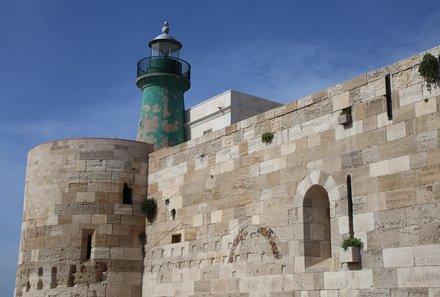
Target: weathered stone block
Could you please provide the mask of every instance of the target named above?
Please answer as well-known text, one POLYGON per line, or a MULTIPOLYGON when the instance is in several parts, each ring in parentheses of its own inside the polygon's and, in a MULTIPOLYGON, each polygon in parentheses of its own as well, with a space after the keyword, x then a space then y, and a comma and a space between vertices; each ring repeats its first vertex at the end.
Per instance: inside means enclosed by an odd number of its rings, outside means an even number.
POLYGON ((363 269, 365 270, 355 271, 347 271, 346 274, 347 288, 358 289, 369 289, 373 288, 373 271, 370 269, 363 269))
MULTIPOLYGON (((387 269, 377 269, 373 270, 373 283, 375 288, 393 288, 398 286, 397 281, 397 273, 395 269, 389 268, 387 269)), ((393 294, 392 292, 391 296, 393 296, 397 297, 396 292, 393 294)))
POLYGON ((437 111, 437 103, 435 98, 427 99, 427 98, 422 101, 416 103, 415 106, 415 116, 418 117, 432 113, 438 112, 437 111))
POLYGON ((429 266, 440 265, 440 245, 438 244, 436 245, 431 245, 417 246, 413 248, 414 254, 414 261, 415 266, 429 266))
POLYGON ((374 217, 374 213, 370 212, 371 213, 367 213, 355 215, 354 214, 353 219, 354 231, 357 232, 361 232, 370 231, 374 229, 375 221, 374 217))
POLYGON ((324 289, 345 289, 346 287, 346 275, 345 271, 340 271, 338 272, 324 272, 324 289))
POLYGON ((332 98, 333 104, 333 111, 339 110, 349 106, 349 92, 344 92, 344 93, 337 95, 332 98))
POLYGON ((437 130, 434 130, 422 133, 421 133, 417 135, 417 146, 418 152, 428 151, 433 149, 438 148, 438 134, 437 130))
POLYGON ((398 91, 400 100, 400 106, 404 106, 413 103, 420 101, 423 99, 422 92, 422 86, 421 84, 411 85, 410 87, 401 89, 398 91))
POLYGON ((396 267, 413 267, 414 265, 414 261, 413 248, 411 247, 404 247, 400 248, 389 248, 383 249, 383 256, 384 266, 385 268, 396 267))
POLYGON ((355 152, 346 153, 341 155, 341 167, 344 168, 354 167, 361 166, 363 161, 362 159, 362 155, 361 151, 353 151, 355 152))
POLYGON ((218 210, 211 212, 211 223, 217 223, 222 221, 222 210, 218 210))
POLYGON ((392 141, 406 136, 406 127, 405 122, 402 122, 400 123, 389 125, 386 127, 387 135, 387 141, 392 141))
POLYGON ((113 213, 116 215, 132 215, 133 213, 133 206, 129 204, 125 204, 115 203, 114 205, 114 209, 113 213))
POLYGON ((94 202, 95 200, 95 193, 93 192, 80 192, 76 194, 78 195, 77 196, 76 201, 79 202, 94 202))
POLYGON ((91 259, 97 260, 102 259, 109 259, 110 255, 110 248, 102 247, 93 247, 91 251, 91 259))

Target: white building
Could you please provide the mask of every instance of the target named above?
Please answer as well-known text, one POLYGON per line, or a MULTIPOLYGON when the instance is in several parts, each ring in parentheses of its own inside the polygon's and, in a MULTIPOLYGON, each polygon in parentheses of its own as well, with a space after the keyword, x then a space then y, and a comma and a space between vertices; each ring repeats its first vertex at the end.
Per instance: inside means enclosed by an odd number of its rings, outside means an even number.
POLYGON ((186 139, 194 139, 212 131, 224 128, 232 124, 274 108, 283 105, 273 101, 231 90, 228 90, 196 105, 185 111, 185 123, 186 139))

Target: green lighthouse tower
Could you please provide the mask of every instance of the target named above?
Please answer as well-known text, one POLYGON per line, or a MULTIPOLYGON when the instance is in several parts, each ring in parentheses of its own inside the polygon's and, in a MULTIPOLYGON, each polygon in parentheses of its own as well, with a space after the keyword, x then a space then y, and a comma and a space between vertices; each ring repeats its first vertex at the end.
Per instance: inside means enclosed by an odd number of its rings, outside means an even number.
POLYGON ((179 58, 179 52, 183 45, 169 34, 169 25, 165 21, 161 34, 149 42, 149 46, 151 49, 151 56, 139 61, 137 65, 137 85, 142 91, 142 106, 137 133, 136 140, 153 144, 156 149, 163 147, 176 145, 184 141, 184 92, 190 88, 190 64, 179 58))

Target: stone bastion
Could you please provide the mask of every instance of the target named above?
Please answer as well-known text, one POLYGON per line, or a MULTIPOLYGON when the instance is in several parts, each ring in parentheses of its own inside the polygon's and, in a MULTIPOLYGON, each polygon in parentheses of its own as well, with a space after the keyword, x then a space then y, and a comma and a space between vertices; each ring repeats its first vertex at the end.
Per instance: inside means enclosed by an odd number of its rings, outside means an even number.
POLYGON ((55 141, 37 146, 30 151, 28 157, 24 206, 17 278, 16 296, 139 296, 141 291, 143 263, 143 243, 141 239, 145 226, 145 218, 140 212, 140 202, 146 195, 148 155, 152 150, 152 146, 141 142, 113 139, 92 139, 71 139, 55 141))

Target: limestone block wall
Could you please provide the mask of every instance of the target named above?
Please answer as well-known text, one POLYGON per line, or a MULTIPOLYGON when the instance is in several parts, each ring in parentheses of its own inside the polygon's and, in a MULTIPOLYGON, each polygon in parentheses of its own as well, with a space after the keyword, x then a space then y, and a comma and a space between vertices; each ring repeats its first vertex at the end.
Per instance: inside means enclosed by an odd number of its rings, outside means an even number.
POLYGON ((15 296, 126 296, 137 297, 141 296, 143 244, 138 235, 144 232, 145 220, 139 209, 140 202, 146 196, 147 182, 147 156, 152 150, 152 146, 144 143, 114 139, 69 139, 39 145, 29 152, 28 158, 22 228, 15 296))
MULTIPOLYGON (((159 150, 150 155, 148 195, 158 200, 159 216, 155 223, 145 225, 148 238, 144 263, 143 296, 306 296, 313 297, 342 296, 440 296, 440 159, 439 141, 440 117, 440 89, 437 85, 429 89, 417 70, 424 52, 402 61, 363 75, 328 89, 174 147, 159 150), (360 262, 356 262, 340 248, 341 242, 351 233, 363 241, 360 262), (341 110, 351 106, 353 122, 347 125, 337 123, 341 110), (260 138, 265 131, 274 133, 273 143, 265 144, 260 138), (391 81, 391 101, 387 101, 386 80, 388 73, 391 81), (387 112, 387 102, 393 114, 389 119, 387 112)), ((429 51, 438 58, 440 51, 438 47, 429 51)))

